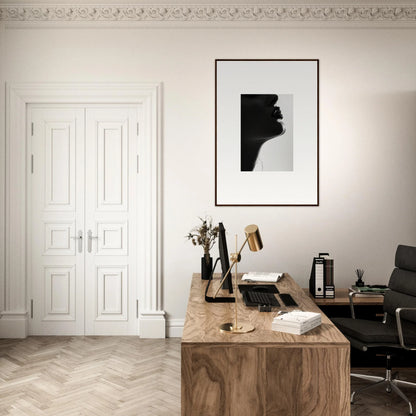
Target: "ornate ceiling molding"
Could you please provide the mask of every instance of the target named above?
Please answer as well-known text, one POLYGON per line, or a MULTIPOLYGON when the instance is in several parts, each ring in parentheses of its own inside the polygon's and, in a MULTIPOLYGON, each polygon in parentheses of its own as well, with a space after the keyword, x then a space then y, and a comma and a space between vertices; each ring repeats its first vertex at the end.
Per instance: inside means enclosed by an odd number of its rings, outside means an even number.
POLYGON ((416 23, 416 6, 378 6, 374 5, 360 6, 340 6, 270 5, 194 5, 190 6, 182 5, 148 5, 144 6, 122 5, 99 6, 85 5, 2 5, 0 9, 0 21, 17 22, 155 22, 159 21, 176 22, 228 22, 232 21, 243 22, 263 21, 268 22, 277 22, 281 21, 298 22, 302 21, 313 22, 408 22, 416 23))

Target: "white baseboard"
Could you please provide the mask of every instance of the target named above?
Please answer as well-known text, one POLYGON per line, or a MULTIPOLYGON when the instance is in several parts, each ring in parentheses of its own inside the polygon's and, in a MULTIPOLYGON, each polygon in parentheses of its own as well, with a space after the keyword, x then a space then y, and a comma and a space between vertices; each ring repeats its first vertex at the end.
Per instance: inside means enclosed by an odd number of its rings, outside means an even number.
POLYGON ((184 324, 184 319, 170 319, 167 323, 167 337, 170 338, 177 337, 181 338, 183 334, 184 324))
POLYGON ((28 322, 27 313, 2 312, 0 319, 0 338, 26 338, 28 334, 28 322))
MULTIPOLYGON (((140 317, 140 338, 163 338, 167 337, 172 338, 181 338, 183 334, 184 323, 184 319, 171 319, 166 322, 164 312, 143 312, 140 317)), ((7 312, 3 312, 0 319, 0 338, 26 338, 28 335, 28 323, 27 314, 20 314, 7 312)))
POLYGON ((140 313, 139 322, 140 320, 140 338, 166 338, 166 328, 165 311, 144 311, 140 313))

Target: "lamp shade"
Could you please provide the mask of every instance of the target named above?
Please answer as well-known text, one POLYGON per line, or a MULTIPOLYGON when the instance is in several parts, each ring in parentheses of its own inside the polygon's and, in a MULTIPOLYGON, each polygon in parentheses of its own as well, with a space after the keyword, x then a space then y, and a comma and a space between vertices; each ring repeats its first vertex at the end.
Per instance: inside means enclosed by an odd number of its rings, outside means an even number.
POLYGON ((261 238, 258 227, 257 225, 252 224, 245 227, 245 233, 248 240, 249 247, 251 251, 260 251, 263 247, 262 239, 261 238))

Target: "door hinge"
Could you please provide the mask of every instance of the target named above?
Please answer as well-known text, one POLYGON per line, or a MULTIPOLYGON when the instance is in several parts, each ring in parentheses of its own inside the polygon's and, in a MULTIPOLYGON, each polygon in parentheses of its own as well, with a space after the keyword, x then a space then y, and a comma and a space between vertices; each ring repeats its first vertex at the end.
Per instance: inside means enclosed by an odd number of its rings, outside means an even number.
POLYGON ((35 135, 34 134, 34 124, 32 121, 31 126, 31 136, 35 135))
POLYGON ((137 166, 137 173, 139 173, 139 155, 137 155, 136 160, 137 164, 136 162, 137 166))
POLYGON ((30 314, 31 319, 33 319, 33 299, 31 299, 30 314))
POLYGON ((33 175, 34 171, 34 156, 32 153, 31 158, 31 172, 33 175))
POLYGON ((139 318, 139 301, 137 298, 136 303, 136 318, 139 318))

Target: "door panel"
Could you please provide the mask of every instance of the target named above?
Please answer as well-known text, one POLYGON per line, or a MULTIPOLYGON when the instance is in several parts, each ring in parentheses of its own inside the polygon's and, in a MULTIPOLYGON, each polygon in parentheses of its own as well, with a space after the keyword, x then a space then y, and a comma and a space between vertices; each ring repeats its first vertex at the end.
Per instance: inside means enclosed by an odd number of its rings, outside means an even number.
POLYGON ((73 106, 55 108, 35 105, 28 108, 28 119, 33 122, 33 136, 29 138, 28 148, 33 155, 34 168, 33 174, 29 174, 29 223, 30 235, 29 264, 33 310, 30 328, 30 334, 52 335, 138 335, 138 320, 136 315, 137 279, 137 174, 136 159, 138 152, 137 124, 140 110, 136 107, 122 106, 113 107, 73 106))
POLYGON ((117 334, 137 334, 137 325, 135 295, 137 289, 136 280, 137 271, 135 249, 137 245, 136 231, 137 227, 137 171, 136 167, 138 110, 136 108, 90 109, 86 110, 86 129, 88 140, 86 144, 86 152, 88 156, 86 184, 86 227, 88 242, 88 252, 86 258, 86 292, 95 295, 86 303, 86 334, 92 335, 117 334))
POLYGON ((128 284, 127 286, 128 278, 127 266, 96 266, 97 301, 97 312, 96 321, 103 321, 113 320, 125 321, 128 319, 128 284))
POLYGON ((45 303, 44 307, 45 313, 43 320, 46 321, 60 321, 64 320, 75 321, 76 318, 75 303, 76 296, 75 291, 75 266, 47 266, 44 267, 45 287, 45 303))
POLYGON ((63 255, 75 256, 76 242, 72 236, 76 236, 76 226, 75 221, 60 221, 57 220, 53 221, 43 221, 44 225, 44 236, 45 242, 44 251, 44 255, 52 256, 63 255))
POLYGON ((29 137, 28 148, 33 156, 33 173, 29 172, 29 191, 28 200, 30 204, 28 211, 30 215, 28 219, 30 242, 28 263, 31 285, 31 293, 33 301, 33 318, 30 325, 29 334, 47 335, 51 334, 84 335, 84 294, 83 289, 84 275, 83 252, 83 243, 75 238, 84 227, 84 193, 83 189, 84 175, 83 149, 84 137, 84 110, 73 108, 58 109, 37 107, 29 107, 28 119, 33 122, 33 136, 29 137))
MULTIPOLYGON (((91 118, 99 117, 96 111, 88 111, 87 115, 89 121, 97 123, 95 131, 89 130, 92 135, 96 133, 97 144, 96 148, 91 149, 94 153, 89 156, 94 157, 97 164, 97 189, 98 187, 97 209, 105 211, 109 210, 126 211, 128 202, 127 186, 128 184, 128 158, 127 160, 129 128, 128 127, 128 119, 121 118, 118 122, 109 123, 96 120, 92 121, 91 118)), ((101 116, 105 117, 105 113, 101 116)))
POLYGON ((103 222, 104 223, 97 222, 97 242, 96 255, 105 256, 109 255, 126 256, 128 255, 128 250, 127 246, 128 242, 128 222, 119 223, 115 223, 103 222))
POLYGON ((45 209, 52 210, 64 210, 73 212, 75 209, 75 165, 76 139, 75 135, 76 129, 75 119, 69 122, 49 122, 45 120, 44 124, 45 132, 45 209))

